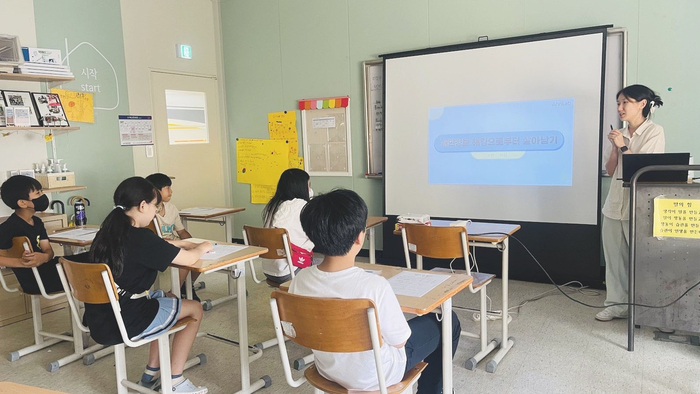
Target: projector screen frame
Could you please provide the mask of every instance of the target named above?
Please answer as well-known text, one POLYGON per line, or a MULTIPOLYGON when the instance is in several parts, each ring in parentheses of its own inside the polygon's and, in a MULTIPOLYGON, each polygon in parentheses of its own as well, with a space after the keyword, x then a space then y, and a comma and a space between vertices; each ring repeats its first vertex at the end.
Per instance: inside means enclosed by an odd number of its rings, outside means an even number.
MULTIPOLYGON (((540 255, 545 262, 545 269, 553 268, 555 280, 564 279, 568 280, 575 279, 584 281, 593 286, 599 287, 602 285, 601 276, 600 232, 601 228, 601 187, 602 157, 605 97, 606 49, 608 29, 612 28, 612 24, 596 26, 488 40, 419 49, 385 54, 378 56, 385 62, 383 92, 385 105, 383 110, 387 111, 386 90, 387 73, 386 60, 400 58, 515 44, 593 34, 602 34, 602 57, 598 131, 597 190, 597 219, 595 224, 552 223, 517 221, 523 228, 519 233, 526 241, 535 239, 532 233, 543 232, 552 235, 570 229, 578 236, 577 242, 583 241, 585 248, 590 252, 582 257, 590 259, 585 267, 579 266, 569 272, 563 267, 556 267, 554 262, 556 257, 540 247, 536 247, 534 253, 541 252, 545 255, 540 255)), ((392 235, 394 226, 384 226, 384 256, 392 259, 401 258, 400 238, 392 235)), ((383 169, 383 216, 389 216, 391 221, 395 221, 396 215, 387 215, 387 177, 391 175, 387 173, 386 156, 386 143, 387 133, 383 132, 383 169)), ((543 282, 547 278, 540 272, 526 272, 516 269, 512 271, 514 279, 543 282)), ((486 266, 492 268, 489 272, 498 273, 501 268, 490 261, 486 266)), ((513 223, 515 221, 483 219, 474 219, 498 223, 513 223)), ((557 245, 554 249, 560 254, 565 249, 565 245, 557 245)), ((517 250, 518 257, 527 257, 524 250, 517 250)), ((435 217, 432 219, 454 219, 456 218, 435 217)), ((387 116, 385 111, 385 129, 387 116)))

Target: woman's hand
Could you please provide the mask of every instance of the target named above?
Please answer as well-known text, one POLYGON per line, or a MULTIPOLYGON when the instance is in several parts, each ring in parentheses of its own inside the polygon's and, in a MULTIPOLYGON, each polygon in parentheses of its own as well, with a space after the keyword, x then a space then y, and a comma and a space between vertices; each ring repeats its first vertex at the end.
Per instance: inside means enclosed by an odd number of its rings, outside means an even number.
POLYGON ((626 145, 622 133, 618 130, 613 130, 608 134, 608 138, 613 145, 618 149, 626 145))

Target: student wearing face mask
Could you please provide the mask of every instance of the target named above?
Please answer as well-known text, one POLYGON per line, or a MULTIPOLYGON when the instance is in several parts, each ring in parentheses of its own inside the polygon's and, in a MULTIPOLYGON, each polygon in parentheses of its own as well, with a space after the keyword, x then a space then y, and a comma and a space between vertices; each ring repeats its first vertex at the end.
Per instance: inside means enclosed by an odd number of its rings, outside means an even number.
MULTIPOLYGON (((605 305, 628 302, 629 255, 629 225, 630 197, 628 189, 624 189, 621 179, 622 169, 622 155, 629 154, 663 153, 665 149, 664 129, 652 121, 650 116, 655 109, 663 105, 661 98, 652 90, 642 85, 631 85, 617 93, 617 108, 620 119, 628 124, 620 130, 611 130, 607 137, 612 146, 612 150, 606 164, 606 169, 612 178, 609 192, 603 208, 602 237, 606 268, 606 283, 607 293, 605 305)), ((594 317, 600 321, 609 321, 616 318, 628 318, 628 309, 626 305, 609 306, 594 317)))
POLYGON ((49 206, 49 198, 43 193, 42 186, 36 179, 21 175, 9 177, 0 187, 0 195, 4 203, 15 211, 4 223, 0 224, 0 249, 8 250, 12 247, 13 238, 25 236, 31 241, 30 251, 24 251, 22 258, 11 258, 0 255, 0 266, 12 269, 24 293, 39 295, 40 290, 31 268, 37 267, 45 289, 49 293, 63 291, 62 285, 55 266, 56 262, 45 227, 41 219, 35 216, 35 213, 45 211, 49 206))
MULTIPOLYGON (((293 265, 297 268, 295 272, 311 265, 313 261, 313 251, 314 244, 309 239, 301 226, 300 219, 300 214, 302 210, 313 196, 308 173, 300 169, 286 169, 281 175, 274 195, 263 210, 263 225, 267 228, 285 228, 289 234, 293 265)), ((263 272, 268 279, 276 283, 283 283, 291 279, 289 267, 285 259, 272 260, 268 259, 262 259, 263 272)))

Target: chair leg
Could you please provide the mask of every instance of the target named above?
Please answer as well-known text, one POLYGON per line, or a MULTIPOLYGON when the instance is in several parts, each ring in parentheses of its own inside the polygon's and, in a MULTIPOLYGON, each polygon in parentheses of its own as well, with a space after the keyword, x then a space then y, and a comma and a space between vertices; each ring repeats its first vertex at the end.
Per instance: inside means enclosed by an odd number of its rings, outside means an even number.
POLYGON ((480 296, 480 331, 479 335, 480 343, 480 351, 475 355, 466 361, 465 368, 472 371, 476 370, 477 364, 482 360, 496 348, 500 345, 500 341, 498 339, 494 339, 488 342, 487 323, 487 306, 486 287, 484 286, 479 290, 480 296))
POLYGON ((62 341, 62 339, 54 338, 46 340, 41 334, 43 329, 42 315, 41 314, 40 296, 33 295, 29 298, 31 299, 33 325, 34 329, 34 344, 30 346, 11 352, 8 358, 11 362, 16 361, 21 357, 46 348, 62 341))
POLYGON ((253 263, 253 259, 249 259, 251 260, 248 260, 249 269, 251 273, 252 278, 256 284, 259 284, 263 282, 263 280, 257 278, 253 263))
POLYGON ((317 394, 326 394, 323 391, 317 388, 314 388, 314 393, 317 394))
POLYGON ((115 364, 116 373, 117 389, 117 394, 128 394, 128 388, 122 383, 128 380, 126 367, 125 348, 125 344, 119 344, 114 346, 115 364))
POLYGON ((170 348, 169 335, 163 335, 157 338, 158 344, 158 348, 160 364, 161 378, 161 393, 172 393, 172 382, 171 375, 172 377, 170 354, 170 348))

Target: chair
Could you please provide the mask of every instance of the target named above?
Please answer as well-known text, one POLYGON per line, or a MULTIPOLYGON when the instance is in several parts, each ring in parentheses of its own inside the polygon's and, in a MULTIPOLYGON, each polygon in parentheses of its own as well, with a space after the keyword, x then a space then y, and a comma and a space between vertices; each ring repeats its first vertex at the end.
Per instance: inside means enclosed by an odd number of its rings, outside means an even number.
MULTIPOLYGON (((293 279, 295 275, 295 268, 292 262, 291 245, 290 247, 289 235, 286 229, 282 228, 262 228, 249 226, 245 225, 243 229, 243 237, 245 245, 264 247, 268 249, 267 253, 258 257, 275 260, 278 259, 286 259, 292 278, 293 279)), ((252 260, 248 260, 249 268, 254 281, 259 284, 262 283, 262 280, 257 279, 252 260)), ((267 284, 275 288, 280 287, 277 283, 267 280, 267 284)))
MULTIPOLYGON (((368 299, 344 299, 307 297, 277 290, 272 293, 270 302, 276 336, 280 344, 279 348, 286 379, 289 386, 298 387, 308 381, 315 389, 315 393, 350 393, 347 389, 323 377, 313 365, 306 369, 302 378, 296 380, 292 378, 284 337, 302 346, 315 350, 329 352, 352 352, 373 351, 378 379, 381 393, 412 393, 412 388, 427 364, 421 362, 405 374, 401 382, 387 388, 384 376, 380 351, 382 344, 376 307, 373 301, 368 299)), ((367 393, 353 390, 352 393, 367 393)))
MULTIPOLYGON (((57 292, 50 294, 47 293, 37 267, 32 267, 33 274, 40 290, 40 294, 29 294, 31 302, 34 331, 34 344, 19 350, 10 353, 9 358, 11 362, 17 361, 21 357, 35 352, 63 341, 73 342, 74 348, 74 353, 51 363, 47 366, 47 371, 54 372, 63 366, 80 359, 84 356, 105 348, 98 344, 84 349, 84 341, 83 336, 75 324, 72 324, 72 336, 64 334, 57 334, 44 331, 43 327, 41 307, 41 297, 51 300, 66 296, 66 292, 57 292)), ((25 250, 33 251, 31 241, 26 237, 15 237, 11 248, 2 252, 6 257, 17 258, 21 258, 25 250)), ((20 289, 15 288, 9 288, 3 279, 0 279, 4 289, 10 292, 15 292, 20 289)))
MULTIPOLYGON (((129 389, 144 393, 157 393, 127 379, 125 351, 125 346, 138 347, 154 341, 158 341, 158 347, 161 375, 161 386, 163 394, 172 392, 170 361, 169 335, 184 329, 188 324, 197 320, 189 317, 181 319, 171 328, 167 331, 154 338, 132 341, 128 336, 121 314, 116 285, 108 266, 104 264, 89 264, 72 262, 60 257, 59 275, 65 288, 70 288, 72 296, 78 301, 88 304, 111 304, 123 342, 114 346, 115 362, 118 394, 128 394, 129 389)), ((74 320, 82 331, 87 332, 88 328, 79 321, 80 317, 72 307, 74 320)), ((187 362, 185 368, 186 369, 203 361, 203 354, 187 362)))
POLYGON ((461 226, 455 227, 447 227, 429 226, 417 224, 404 224, 401 231, 407 269, 411 269, 410 252, 416 255, 417 269, 422 269, 422 258, 450 259, 465 258, 466 274, 473 277, 473 281, 467 289, 472 293, 480 292, 480 331, 478 335, 462 330, 461 335, 479 339, 481 344, 480 351, 466 362, 466 368, 472 371, 476 369, 476 365, 494 349, 500 345, 500 341, 496 338, 488 342, 487 325, 487 302, 486 287, 496 275, 476 272, 472 272, 469 263, 469 253, 467 229, 461 226))
MULTIPOLYGON (((268 252, 258 257, 276 260, 277 259, 286 259, 293 279, 294 277, 294 267, 292 262, 291 251, 288 232, 283 228, 261 228, 244 225, 243 230, 244 245, 263 247, 267 248, 268 252)), ((264 350, 278 344, 277 339, 275 338, 259 343, 254 346, 264 350)), ((256 275, 252 259, 248 261, 249 267, 253 280, 259 284, 264 280, 259 280, 256 275)), ((265 281, 270 287, 279 288, 279 284, 269 280, 265 281)), ((313 361, 312 356, 309 356, 309 362, 313 361)))
POLYGON ((156 217, 153 218, 153 219, 146 228, 147 228, 157 235, 158 237, 162 238, 162 234, 156 217))

